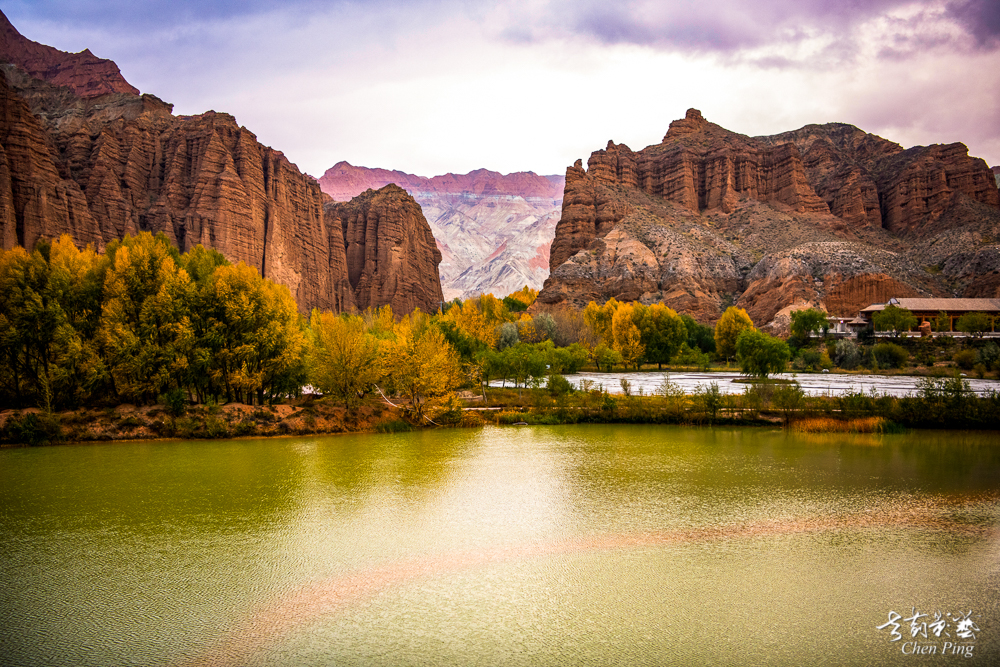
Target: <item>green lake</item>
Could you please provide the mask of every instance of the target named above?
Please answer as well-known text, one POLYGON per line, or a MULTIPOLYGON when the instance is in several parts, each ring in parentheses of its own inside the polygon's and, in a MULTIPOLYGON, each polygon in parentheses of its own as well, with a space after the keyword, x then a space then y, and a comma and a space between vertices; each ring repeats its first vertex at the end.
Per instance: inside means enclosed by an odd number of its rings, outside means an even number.
POLYGON ((0 450, 0 665, 793 665, 1000 664, 1000 440, 995 433, 921 431, 898 435, 806 435, 781 430, 581 425, 244 440, 134 442, 0 450))

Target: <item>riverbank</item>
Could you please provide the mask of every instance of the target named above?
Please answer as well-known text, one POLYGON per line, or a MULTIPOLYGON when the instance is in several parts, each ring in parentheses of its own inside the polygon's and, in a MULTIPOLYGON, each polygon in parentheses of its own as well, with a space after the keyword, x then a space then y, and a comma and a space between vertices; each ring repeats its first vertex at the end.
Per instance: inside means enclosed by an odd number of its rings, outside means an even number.
POLYGON ((234 438, 247 436, 262 437, 326 433, 364 432, 378 430, 380 424, 391 424, 403 419, 402 411, 383 402, 371 400, 350 411, 334 405, 327 400, 308 397, 290 403, 267 406, 251 406, 240 403, 189 406, 180 414, 172 414, 166 405, 138 406, 125 404, 112 408, 83 409, 47 414, 36 408, 0 411, 0 442, 9 445, 41 445, 62 442, 88 442, 169 438, 200 439, 234 438))
POLYGON ((487 389, 485 398, 468 391, 417 414, 402 402, 392 406, 379 397, 369 397, 350 411, 325 398, 309 396, 283 404, 255 407, 238 403, 187 406, 177 415, 164 405, 87 409, 48 414, 36 409, 0 411, 0 443, 12 446, 80 442, 167 438, 210 439, 366 432, 396 432, 429 428, 594 423, 677 424, 681 425, 774 426, 843 432, 894 432, 906 428, 938 428, 1000 430, 1000 392, 977 393, 961 378, 926 379, 916 395, 895 396, 888 393, 849 391, 839 395, 809 395, 796 383, 753 383, 740 394, 721 392, 717 384, 705 384, 688 392, 668 382, 655 393, 611 394, 607 389, 573 390, 566 384, 561 388, 487 389))

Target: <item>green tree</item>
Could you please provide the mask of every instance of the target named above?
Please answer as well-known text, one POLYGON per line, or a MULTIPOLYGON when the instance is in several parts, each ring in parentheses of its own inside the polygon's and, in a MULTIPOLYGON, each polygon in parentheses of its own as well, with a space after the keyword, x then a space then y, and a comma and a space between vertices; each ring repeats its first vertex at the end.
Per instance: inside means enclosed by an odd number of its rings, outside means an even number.
POLYGON ((537 384, 546 374, 546 361, 545 356, 532 346, 524 343, 520 343, 503 351, 504 363, 510 378, 514 381, 519 390, 529 383, 537 384))
POLYGON ((941 310, 933 321, 933 330, 936 332, 950 332, 952 327, 951 323, 951 319, 947 313, 941 310))
POLYGON ((662 304, 653 304, 644 310, 640 324, 641 342, 645 349, 645 358, 649 363, 658 363, 658 368, 662 368, 662 364, 667 363, 675 356, 688 336, 688 332, 682 319, 676 312, 662 304))
POLYGON ((741 374, 759 378, 766 378, 771 374, 783 372, 790 357, 790 351, 786 343, 765 333, 755 329, 744 329, 739 335, 736 345, 736 352, 741 368, 741 374))
POLYGON ((753 323, 745 310, 731 305, 722 315, 716 325, 714 336, 718 355, 728 360, 737 353, 736 346, 737 340, 743 330, 755 330, 753 323))
POLYGON ((961 315, 956 324, 957 330, 976 338, 980 338, 987 332, 991 331, 993 327, 993 318, 983 312, 972 312, 961 315))
POLYGON ((791 311, 791 333, 794 340, 799 346, 807 344, 813 331, 820 331, 825 335, 829 327, 827 319, 827 315, 824 311, 813 308, 803 310, 791 311))
POLYGON ((900 337, 903 333, 912 329, 917 325, 917 319, 908 309, 902 308, 894 304, 890 304, 880 311, 874 313, 873 318, 874 327, 876 331, 883 331, 890 332, 893 337, 900 337))
POLYGON ((513 322, 506 322, 498 327, 497 344, 497 349, 501 351, 518 343, 519 339, 518 328, 513 322))
POLYGON ((716 346, 713 328, 698 323, 689 314, 683 314, 680 316, 687 332, 687 345, 693 349, 698 349, 705 353, 711 354, 716 351, 716 346))

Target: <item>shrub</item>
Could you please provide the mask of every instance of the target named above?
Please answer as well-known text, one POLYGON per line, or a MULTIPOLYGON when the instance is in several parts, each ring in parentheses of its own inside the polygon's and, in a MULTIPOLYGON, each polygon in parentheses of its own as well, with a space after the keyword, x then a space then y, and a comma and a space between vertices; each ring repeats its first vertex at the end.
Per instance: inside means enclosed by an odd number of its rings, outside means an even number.
POLYGON ((559 374, 551 374, 548 379, 547 388, 548 393, 554 396, 560 396, 573 393, 575 391, 573 385, 563 376, 559 374))
POLYGON ((952 360, 961 368, 967 370, 973 368, 977 360, 977 355, 975 350, 969 349, 963 349, 953 355, 952 360))
POLYGON ((187 401, 183 389, 179 388, 175 388, 163 394, 160 398, 161 402, 165 404, 169 413, 175 417, 179 417, 183 415, 185 410, 187 401))
POLYGON ((63 433, 59 418, 56 414, 44 413, 30 413, 23 416, 15 415, 8 418, 4 428, 5 439, 18 444, 26 444, 30 446, 39 446, 51 444, 63 440, 63 433))
POLYGON ((817 350, 811 349, 802 349, 801 352, 800 357, 802 361, 802 367, 806 369, 817 369, 820 363, 821 355, 817 350))
POLYGON ((861 356, 857 346, 854 342, 846 339, 837 340, 832 358, 837 367, 849 370, 856 369, 861 360, 861 356))
POLYGON ((376 426, 376 431, 380 433, 387 433, 408 432, 413 430, 412 426, 406 421, 398 419, 378 423, 376 426))
POLYGON ((996 343, 991 341, 977 351, 977 361, 988 368, 996 369, 1000 362, 1000 347, 996 343))
POLYGON ((873 346, 872 353, 874 358, 880 368, 903 368, 908 360, 909 355, 903 347, 893 343, 880 343, 873 346))

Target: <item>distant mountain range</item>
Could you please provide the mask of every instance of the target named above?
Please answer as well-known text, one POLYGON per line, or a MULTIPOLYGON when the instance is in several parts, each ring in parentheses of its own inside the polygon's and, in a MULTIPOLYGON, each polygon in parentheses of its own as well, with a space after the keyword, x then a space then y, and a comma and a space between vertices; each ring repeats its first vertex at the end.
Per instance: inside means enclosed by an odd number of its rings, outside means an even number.
POLYGON ((548 276, 550 246, 560 214, 565 180, 563 176, 540 176, 529 171, 504 175, 484 168, 460 175, 448 174, 428 178, 399 171, 354 166, 342 161, 330 168, 318 180, 323 191, 337 201, 346 201, 370 188, 377 189, 392 182, 408 192, 421 206, 443 256, 439 269, 445 299, 466 298, 483 293, 503 296, 526 286, 539 290, 548 276))

